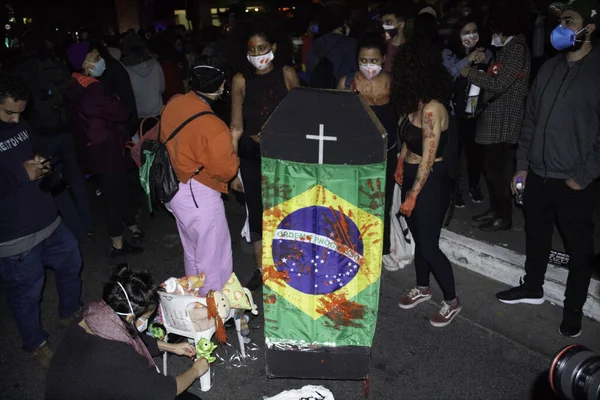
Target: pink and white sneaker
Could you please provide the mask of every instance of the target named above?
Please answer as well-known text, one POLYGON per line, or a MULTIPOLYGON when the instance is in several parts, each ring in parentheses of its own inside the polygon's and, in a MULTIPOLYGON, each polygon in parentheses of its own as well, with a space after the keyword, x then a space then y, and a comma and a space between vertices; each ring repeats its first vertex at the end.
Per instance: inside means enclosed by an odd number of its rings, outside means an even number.
POLYGON ((430 288, 426 289, 426 290, 415 287, 410 290, 406 295, 402 296, 399 300, 398 306, 403 309, 411 309, 419 304, 428 300, 432 298, 432 293, 430 288))
POLYGON ((431 325, 435 327, 444 327, 451 323, 454 318, 461 312, 462 308, 460 301, 457 296, 457 303, 454 307, 444 301, 442 302, 442 306, 439 312, 438 312, 431 317, 430 320, 431 325))

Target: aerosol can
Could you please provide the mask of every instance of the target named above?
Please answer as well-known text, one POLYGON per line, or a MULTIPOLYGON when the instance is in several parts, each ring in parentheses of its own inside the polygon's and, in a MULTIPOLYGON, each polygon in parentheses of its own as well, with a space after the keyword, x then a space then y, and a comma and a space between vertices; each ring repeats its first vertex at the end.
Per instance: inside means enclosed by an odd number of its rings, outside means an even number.
POLYGON ((524 190, 523 177, 519 176, 516 181, 515 188, 516 190, 515 197, 517 205, 522 206, 523 206, 523 196, 524 190))

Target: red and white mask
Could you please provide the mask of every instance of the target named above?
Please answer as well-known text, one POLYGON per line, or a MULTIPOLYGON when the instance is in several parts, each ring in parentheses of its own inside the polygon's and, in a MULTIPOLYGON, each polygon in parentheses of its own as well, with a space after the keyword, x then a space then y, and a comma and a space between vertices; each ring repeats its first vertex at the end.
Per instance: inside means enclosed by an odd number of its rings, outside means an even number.
POLYGON ((361 72, 365 77, 366 79, 370 80, 372 79, 380 73, 382 69, 382 66, 376 64, 372 64, 370 63, 368 64, 361 64, 360 63, 359 68, 361 72))
POLYGON ((252 56, 248 55, 247 58, 250 63, 257 69, 259 70, 263 70, 269 67, 271 64, 274 58, 274 54, 272 50, 267 53, 263 55, 256 56, 252 56))

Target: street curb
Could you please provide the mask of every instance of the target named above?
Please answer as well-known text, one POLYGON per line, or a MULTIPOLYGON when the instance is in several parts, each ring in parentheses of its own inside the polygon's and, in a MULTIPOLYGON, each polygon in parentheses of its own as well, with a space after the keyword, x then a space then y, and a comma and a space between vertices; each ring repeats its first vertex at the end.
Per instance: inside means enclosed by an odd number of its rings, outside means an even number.
MULTIPOLYGON (((443 229, 441 235, 439 244, 441 249, 447 256, 452 263, 508 285, 515 286, 519 284, 519 279, 525 274, 524 270, 525 256, 514 251, 499 246, 493 245, 443 229)), ((568 270, 549 264, 544 285, 544 293, 546 300, 563 307, 564 294, 568 270)), ((584 314, 596 321, 600 321, 600 282, 593 278, 588 291, 588 299, 584 307, 584 314)))

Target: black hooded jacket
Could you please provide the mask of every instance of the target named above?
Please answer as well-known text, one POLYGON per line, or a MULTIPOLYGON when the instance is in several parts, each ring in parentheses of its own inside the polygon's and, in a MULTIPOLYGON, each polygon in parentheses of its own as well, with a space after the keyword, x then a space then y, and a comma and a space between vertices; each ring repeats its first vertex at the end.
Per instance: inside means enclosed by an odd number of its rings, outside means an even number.
POLYGON ((562 179, 573 179, 584 188, 600 176, 600 52, 594 49, 579 61, 572 63, 568 62, 564 53, 560 54, 546 62, 541 68, 528 96, 517 152, 517 170, 531 170, 542 177, 562 179))

